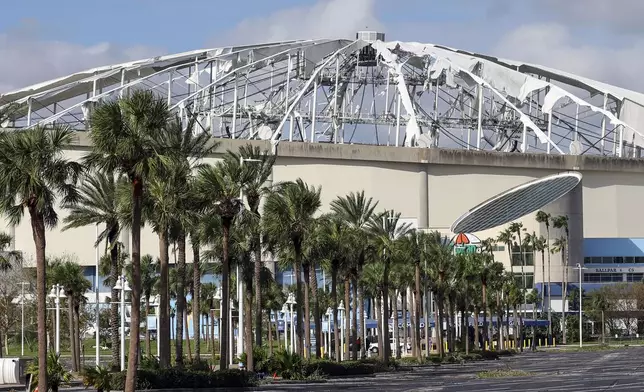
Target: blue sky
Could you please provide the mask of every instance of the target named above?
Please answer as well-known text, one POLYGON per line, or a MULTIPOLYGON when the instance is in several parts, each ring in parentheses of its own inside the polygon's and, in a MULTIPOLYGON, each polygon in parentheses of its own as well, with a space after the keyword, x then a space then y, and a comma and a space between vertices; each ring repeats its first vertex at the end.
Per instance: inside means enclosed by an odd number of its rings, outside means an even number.
POLYGON ((284 39, 324 37, 349 37, 367 25, 385 32, 388 40, 431 42, 523 60, 545 64, 635 89, 644 90, 644 82, 638 73, 644 62, 644 25, 639 21, 644 12, 644 0, 330 0, 246 0, 238 1, 206 0, 112 0, 103 2, 92 0, 22 0, 3 3, 3 14, 7 16, 0 21, 0 92, 5 91, 94 66, 200 48, 284 39))

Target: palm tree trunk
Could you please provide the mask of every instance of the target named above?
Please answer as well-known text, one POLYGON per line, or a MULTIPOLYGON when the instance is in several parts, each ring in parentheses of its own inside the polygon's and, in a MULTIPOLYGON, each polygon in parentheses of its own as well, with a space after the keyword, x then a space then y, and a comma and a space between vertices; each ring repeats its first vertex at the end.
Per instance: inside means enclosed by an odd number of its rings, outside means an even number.
POLYGON ((407 349, 408 332, 407 321, 407 297, 406 293, 408 292, 406 288, 401 291, 401 296, 402 314, 403 336, 403 352, 406 356, 408 354, 407 349))
MULTIPOLYGON (((546 277, 545 270, 545 250, 542 250, 541 255, 542 253, 542 281, 545 280, 545 275, 546 277)), ((543 315, 543 311, 545 300, 545 290, 542 286, 541 299, 541 318, 543 315)))
MULTIPOLYGON (((356 281, 357 291, 357 301, 359 305, 358 322, 359 335, 361 344, 360 345, 360 358, 364 358, 366 355, 366 339, 364 339, 366 336, 366 331, 364 330, 365 322, 364 297, 364 292, 362 287, 356 281)), ((359 273, 361 273, 361 269, 359 273)))
POLYGON ((486 350, 486 344, 489 339, 489 331, 488 324, 489 326, 488 317, 487 294, 486 289, 486 285, 482 283, 482 299, 484 315, 483 316, 483 350, 486 350))
MULTIPOLYGON (((379 292, 375 301, 375 308, 377 323, 378 351, 378 355, 381 360, 383 360, 385 355, 385 340, 383 337, 384 330, 383 323, 384 318, 382 314, 382 298, 379 292)), ((388 345, 388 338, 387 343, 388 345)))
POLYGON ((149 295, 146 295, 145 302, 145 307, 146 323, 145 321, 146 329, 146 333, 145 337, 146 341, 146 356, 150 357, 151 355, 152 357, 151 342, 149 327, 149 322, 150 299, 149 295))
MULTIPOLYGON (((415 264, 415 269, 414 306, 414 314, 415 316, 413 326, 415 338, 415 343, 416 357, 419 361, 422 358, 420 326, 421 295, 420 272, 420 262, 415 264)), ((425 337, 426 344, 429 344, 429 337, 425 337)), ((427 314, 425 322, 429 324, 429 318, 427 314)))
MULTIPOLYGON (((185 296, 186 274, 186 238, 184 233, 179 233, 177 240, 177 251, 178 255, 177 262, 177 272, 176 277, 177 281, 176 306, 176 327, 175 350, 175 365, 180 368, 183 366, 183 358, 184 354, 183 350, 184 328, 184 316, 186 313, 186 300, 185 296)), ((188 334, 187 327, 184 333, 188 334)))
POLYGON ((190 334, 189 324, 188 317, 188 310, 186 305, 186 309, 184 311, 184 323, 185 327, 186 343, 188 362, 192 362, 191 342, 189 334, 190 334))
POLYGON ((564 271, 563 275, 562 300, 562 343, 565 345, 567 342, 566 329, 566 310, 567 288, 567 265, 565 256, 566 248, 562 247, 561 251, 562 257, 562 262, 564 271))
POLYGON ((469 330, 467 317, 467 311, 465 308, 461 309, 461 339, 464 343, 465 351, 466 355, 469 355, 469 330))
MULTIPOLYGON (((268 309, 267 311, 267 315, 268 323, 267 321, 268 341, 268 354, 270 358, 273 354, 273 344, 272 327, 271 316, 272 310, 268 309)), ((279 337, 278 335, 278 339, 279 341, 279 337)))
POLYGON ((437 335, 437 342, 436 342, 440 356, 442 359, 445 355, 443 337, 443 321, 444 301, 442 297, 437 298, 437 304, 436 309, 437 315, 436 319, 435 324, 437 335))
POLYGON ((390 265, 387 259, 384 264, 383 285, 383 327, 384 353, 384 362, 388 363, 391 355, 390 351, 389 338, 389 327, 388 323, 389 315, 389 303, 388 305, 389 297, 389 271, 390 265))
POLYGON ((139 338, 140 334, 141 272, 141 267, 140 263, 141 255, 141 223, 142 201, 143 186, 141 178, 138 178, 133 180, 133 204, 132 209, 133 213, 131 233, 132 239, 132 281, 133 285, 131 295, 131 315, 130 336, 132 337, 130 341, 125 388, 125 392, 134 392, 136 388, 136 371, 138 368, 140 345, 139 338))
POLYGON ((394 289, 392 301, 393 328, 393 332, 394 348, 395 352, 394 354, 397 359, 400 359, 401 355, 400 348, 400 334, 398 312, 398 300, 397 302, 398 294, 398 290, 394 289))
POLYGON ((192 303, 193 325, 195 348, 194 356, 196 361, 201 360, 201 352, 200 348, 201 342, 201 316, 201 305, 200 301, 201 289, 201 280, 200 257, 200 243, 192 239, 193 265, 193 292, 192 303))
POLYGON ((480 309, 479 309, 475 307, 474 312, 474 349, 477 350, 480 348, 479 324, 479 317, 480 309))
POLYGON ((72 371, 77 373, 78 369, 76 366, 77 364, 76 351, 76 341, 74 325, 73 318, 73 306, 72 293, 68 292, 67 294, 68 314, 69 339, 70 343, 70 349, 72 361, 72 371))
MULTIPOLYGON (((262 258, 262 250, 259 235, 257 235, 255 239, 254 275, 253 275, 255 299, 255 310, 254 314, 255 318, 255 344, 258 348, 262 346, 262 295, 261 274, 261 270, 263 265, 262 258)), ((269 318, 269 324, 270 322, 270 316, 269 318)))
POLYGON ((243 300, 245 301, 244 306, 246 313, 246 321, 244 324, 244 330, 245 350, 247 355, 246 364, 246 369, 251 372, 254 371, 253 343, 254 343, 252 315, 253 296, 252 283, 252 279, 244 283, 244 290, 245 294, 243 300))
POLYGON ((302 258, 302 254, 301 243, 298 247, 296 244, 295 251, 294 273, 296 277, 296 305, 295 303, 296 313, 296 352, 300 357, 304 357, 303 338, 304 337, 303 330, 303 318, 302 305, 304 300, 302 297, 302 279, 300 269, 302 258))
POLYGON ((304 358, 310 358, 311 350, 310 317, 310 264, 306 262, 301 266, 303 267, 304 281, 304 315, 303 319, 304 335, 304 358))
POLYGON ((351 312, 350 305, 350 280, 347 276, 344 281, 344 298, 345 310, 343 319, 344 325, 344 337, 345 345, 342 349, 344 354, 344 358, 345 360, 349 359, 350 351, 349 349, 351 341, 350 316, 351 312))
POLYGON ((340 361, 340 344, 339 340, 340 334, 339 335, 338 309, 337 286, 337 278, 338 270, 337 261, 332 261, 331 282, 331 288, 333 319, 333 331, 334 349, 334 353, 336 361, 340 361))
POLYGON ((497 292, 497 318, 498 340, 498 348, 501 350, 505 349, 504 348, 503 341, 503 314, 501 304, 501 297, 500 292, 497 292))
POLYGON ((81 354, 83 351, 82 341, 80 335, 80 306, 77 302, 74 307, 74 324, 75 336, 76 344, 75 342, 76 354, 76 358, 77 362, 76 365, 79 372, 82 368, 81 363, 81 354))
POLYGON ((320 307, 318 295, 317 277, 316 270, 316 265, 312 263, 312 273, 309 278, 310 280, 310 286, 313 303, 313 316, 315 327, 315 331, 316 347, 315 354, 316 358, 320 358, 321 356, 322 335, 321 330, 321 322, 320 307))
POLYGON ((601 334, 602 344, 605 344, 605 317, 604 310, 602 310, 601 313, 601 334))
POLYGON ((351 356, 352 360, 357 360, 358 358, 357 337, 358 339, 358 314, 359 312, 357 304, 357 282, 356 277, 358 272, 354 270, 355 274, 352 280, 352 301, 351 305, 352 309, 352 317, 351 340, 352 345, 351 356))
POLYGON ((549 226, 547 223, 546 227, 547 237, 547 246, 548 252, 547 250, 548 255, 547 259, 548 265, 548 286, 547 290, 548 302, 547 307, 548 305, 547 313, 548 311, 548 344, 552 344, 552 333, 551 302, 551 252, 549 251, 550 243, 549 226))
POLYGON ((165 368, 170 366, 171 359, 170 318, 169 307, 170 309, 169 294, 169 243, 167 230, 160 230, 158 235, 159 237, 160 259, 160 266, 159 287, 160 299, 158 311, 159 313, 159 324, 157 327, 157 344, 160 345, 159 349, 160 359, 160 367, 165 368))
POLYGON ((230 303, 229 280, 230 265, 229 252, 230 228, 232 222, 232 218, 222 217, 223 245, 222 280, 221 284, 222 290, 222 308, 220 326, 220 343, 221 348, 220 355, 220 370, 227 369, 228 365, 228 350, 227 343, 229 338, 228 333, 229 324, 228 320, 230 309, 229 305, 230 303))
POLYGON ((37 268, 36 273, 37 298, 38 354, 38 391, 48 391, 47 376, 47 339, 46 316, 46 264, 45 253, 46 245, 44 220, 41 214, 36 211, 35 206, 30 206, 29 209, 32 229, 32 233, 36 250, 36 264, 37 268))

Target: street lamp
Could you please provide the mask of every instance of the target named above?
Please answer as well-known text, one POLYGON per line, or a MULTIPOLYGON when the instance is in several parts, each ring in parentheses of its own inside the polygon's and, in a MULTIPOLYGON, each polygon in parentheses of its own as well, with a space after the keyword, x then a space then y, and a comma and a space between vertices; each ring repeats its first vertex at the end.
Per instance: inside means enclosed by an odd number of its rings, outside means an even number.
POLYGON ((55 351, 58 356, 60 353, 60 300, 66 297, 63 286, 59 284, 55 284, 52 288, 50 292, 49 297, 54 299, 55 305, 55 351))
MULTIPOLYGON (((583 330, 582 307, 583 297, 582 286, 582 271, 588 268, 584 267, 579 263, 577 263, 575 269, 579 269, 579 347, 583 347, 583 330)), ((564 305, 565 307, 565 302, 564 305)))
MULTIPOLYGON (((98 244, 95 247, 95 290, 96 312, 95 337, 96 351, 95 356, 96 366, 100 366, 100 317, 99 294, 99 274, 100 252, 98 244)), ((99 236, 99 225, 97 222, 96 227, 96 239, 98 242, 99 236)))
MULTIPOLYGON (((289 293, 288 297, 287 298, 286 304, 289 305, 289 310, 291 325, 291 353, 295 352, 295 328, 293 310, 293 305, 296 305, 297 303, 295 299, 295 295, 293 293, 289 293)), ((299 323, 300 319, 296 321, 299 323)))
POLYGON ((328 354, 328 357, 330 360, 331 356, 331 321, 333 313, 332 307, 328 307, 325 313, 327 317, 327 330, 325 346, 326 344, 326 350, 328 354))
POLYGON ((345 342, 344 335, 345 335, 344 331, 346 327, 345 322, 343 315, 344 310, 345 312, 345 308, 343 300, 341 300, 339 306, 338 305, 338 310, 340 313, 339 317, 341 341, 340 350, 340 360, 343 361, 344 359, 344 348, 345 342))
MULTIPOLYGON (((125 370, 125 293, 132 290, 131 289, 124 275, 120 275, 115 285, 114 290, 120 291, 121 323, 120 340, 121 338, 120 351, 120 367, 121 371, 125 370)), ((134 338, 138 338, 138 336, 134 338)))
POLYGON ((283 313, 284 329, 284 347, 285 351, 289 352, 288 337, 288 315, 287 317, 288 311, 288 304, 284 302, 281 312, 283 313))
POLYGON ((21 306, 21 356, 24 356, 24 306, 25 298, 24 289, 24 285, 28 285, 31 283, 25 282, 20 282, 21 288, 21 302, 20 300, 21 306))
POLYGON ((222 291, 221 287, 218 287, 215 292, 213 299, 219 302, 219 306, 218 329, 218 337, 220 348, 220 354, 221 356, 222 348, 222 333, 221 329, 222 323, 221 315, 222 315, 223 304, 222 295, 222 291))

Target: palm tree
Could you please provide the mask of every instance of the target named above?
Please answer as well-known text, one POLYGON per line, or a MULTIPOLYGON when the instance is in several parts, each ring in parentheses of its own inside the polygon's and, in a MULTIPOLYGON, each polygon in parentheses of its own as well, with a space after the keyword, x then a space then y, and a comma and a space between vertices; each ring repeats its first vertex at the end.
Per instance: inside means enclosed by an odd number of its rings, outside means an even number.
MULTIPOLYGON (((552 343, 551 308, 551 282, 550 278, 551 274, 551 252, 547 252, 548 271, 547 290, 548 299, 547 303, 548 309, 548 339, 550 345, 552 343)), ((547 213, 543 211, 538 211, 536 215, 536 221, 545 225, 546 231, 546 248, 550 248, 550 224, 552 219, 551 214, 547 213)))
POLYGON ((73 203, 79 198, 75 185, 82 172, 82 165, 64 158, 64 150, 73 142, 74 136, 70 128, 56 126, 48 129, 40 127, 26 130, 0 133, 0 187, 3 191, 0 201, 0 209, 7 217, 11 225, 18 225, 24 216, 25 208, 29 214, 36 251, 38 348, 38 385, 40 390, 47 390, 46 282, 46 229, 55 227, 58 223, 58 215, 55 207, 59 197, 63 204, 73 203))
MULTIPOLYGON (((371 198, 366 197, 364 191, 352 192, 343 197, 338 197, 330 203, 331 211, 335 214, 351 228, 355 231, 354 253, 357 255, 355 273, 358 277, 362 272, 365 262, 365 256, 368 244, 368 237, 366 231, 369 222, 373 216, 378 203, 371 198)), ((359 326, 360 330, 364 324, 364 313, 362 309, 364 306, 364 295, 356 280, 353 285, 354 289, 354 296, 359 304, 360 311, 354 307, 353 316, 353 326, 359 326)), ((365 343, 361 344, 361 356, 365 355, 365 343)), ((354 343, 354 360, 357 355, 356 351, 356 346, 354 343)), ((353 341, 358 337, 354 335, 353 341)))
MULTIPOLYGON (((425 272, 430 283, 435 296, 437 315, 435 322, 438 340, 437 345, 441 358, 445 355, 443 343, 442 318, 443 320, 445 302, 454 273, 453 252, 453 247, 449 243, 449 239, 441 236, 438 232, 430 233, 432 242, 428 244, 428 250, 429 254, 427 268, 425 272)), ((427 320, 430 320, 428 314, 427 320)))
MULTIPOLYGON (((102 241, 106 240, 106 250, 109 250, 110 262, 108 273, 112 283, 110 287, 114 287, 119 275, 119 257, 118 238, 120 233, 122 216, 118 203, 117 188, 125 183, 116 181, 114 175, 98 171, 86 176, 79 189, 79 197, 76 203, 68 206, 70 213, 64 220, 65 225, 63 230, 88 226, 105 224, 105 228, 99 232, 95 246, 99 246, 102 241)), ((116 301, 112 301, 110 312, 110 332, 112 347, 112 364, 114 371, 118 366, 120 355, 119 332, 119 306, 116 301)), ((118 290, 112 288, 111 298, 118 298, 118 290)))
MULTIPOLYGON (((545 254, 548 249, 548 243, 545 237, 541 236, 537 237, 535 233, 533 233, 533 246, 535 251, 541 253, 542 275, 542 280, 545 280, 546 273, 545 262, 545 254)), ((543 307, 545 303, 545 286, 541 293, 541 299, 542 313, 543 311, 543 307)))
POLYGON ((339 272, 346 267, 349 263, 351 247, 354 242, 354 236, 355 232, 351 230, 344 220, 335 215, 328 215, 318 219, 318 223, 314 237, 317 241, 315 247, 324 260, 322 264, 325 269, 330 272, 331 280, 331 307, 333 312, 334 340, 335 345, 334 350, 336 354, 336 360, 340 361, 340 350, 338 310, 337 285, 339 272))
POLYGON ((304 352, 302 345, 303 332, 301 327, 306 326, 307 334, 306 348, 308 358, 310 345, 310 319, 308 282, 305 282, 305 298, 302 298, 300 268, 303 264, 303 243, 313 230, 315 221, 314 217, 321 205, 321 189, 310 186, 298 178, 294 183, 286 183, 279 186, 278 190, 269 195, 264 206, 264 231, 267 235, 269 244, 278 249, 288 248, 292 250, 294 257, 294 272, 296 276, 297 287, 296 292, 296 314, 297 320, 303 320, 303 323, 297 322, 297 352, 301 357, 304 352), (304 302, 305 309, 303 318, 301 306, 304 302))
POLYGON ((564 235, 559 238, 556 238, 553 242, 551 250, 551 253, 560 253, 563 272, 562 293, 562 343, 566 345, 566 312, 567 290, 567 262, 566 258, 567 244, 567 239, 564 235))
MULTIPOLYGON (((368 230, 370 234, 375 253, 383 265, 383 281, 382 285, 383 305, 383 314, 385 319, 383 322, 383 339, 388 340, 389 334, 389 328, 387 319, 389 314, 389 277, 392 263, 396 259, 399 248, 398 239, 409 233, 409 224, 399 224, 400 214, 393 211, 387 211, 374 215, 368 223, 368 230)), ((390 345, 385 340, 383 350, 383 360, 388 363, 390 356, 390 345)))
POLYGON ((229 300, 230 294, 229 286, 230 260, 230 250, 231 228, 242 207, 242 202, 239 197, 241 191, 246 181, 239 164, 230 160, 218 161, 214 166, 206 166, 199 169, 196 188, 199 196, 211 201, 206 210, 206 217, 210 214, 220 217, 222 246, 221 258, 222 264, 222 297, 223 308, 221 314, 221 346, 220 369, 226 369, 228 365, 228 356, 232 354, 227 351, 228 331, 229 300))
MULTIPOLYGON (((259 147, 248 144, 240 147, 238 153, 228 152, 228 157, 233 160, 250 159, 254 163, 244 165, 244 170, 251 171, 250 180, 244 185, 244 195, 246 198, 250 212, 256 216, 259 221, 260 215, 259 209, 261 198, 269 193, 270 189, 266 184, 272 178, 273 168, 276 160, 276 156, 271 154, 266 150, 262 151, 259 147)), ((260 237, 260 232, 256 231, 253 235, 253 241, 252 246, 254 253, 254 277, 253 279, 255 299, 255 345, 262 346, 262 289, 260 285, 260 278, 262 262, 262 251, 260 237)))
POLYGON ((168 123, 169 113, 166 100, 155 96, 153 92, 140 90, 120 99, 104 103, 96 107, 90 119, 91 132, 88 134, 94 149, 85 157, 85 163, 109 173, 120 173, 128 177, 131 188, 132 217, 131 232, 133 278, 131 314, 131 334, 134 338, 129 347, 128 363, 125 390, 131 392, 135 390, 140 344, 139 340, 141 292, 141 234, 144 184, 148 181, 151 174, 167 160, 163 146, 158 144, 158 136, 168 123))
POLYGON ((72 355, 72 370, 77 373, 81 368, 81 360, 80 356, 81 350, 81 344, 79 323, 80 313, 80 306, 85 304, 86 300, 84 296, 85 292, 91 288, 91 282, 84 276, 82 267, 78 263, 68 260, 62 260, 58 259, 50 265, 51 282, 54 284, 59 284, 63 286, 68 306, 68 314, 70 337, 70 343, 72 355))

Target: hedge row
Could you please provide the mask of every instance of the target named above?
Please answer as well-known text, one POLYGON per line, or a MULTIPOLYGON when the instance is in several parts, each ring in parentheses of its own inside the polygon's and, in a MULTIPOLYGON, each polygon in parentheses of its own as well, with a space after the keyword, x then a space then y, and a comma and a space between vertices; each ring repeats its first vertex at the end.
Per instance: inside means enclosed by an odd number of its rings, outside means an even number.
POLYGON ((379 363, 375 362, 358 361, 336 362, 324 360, 314 361, 303 363, 303 371, 304 375, 310 375, 316 372, 332 377, 337 376, 369 375, 388 370, 388 368, 379 363))
MULTIPOLYGON (((225 370, 212 372, 208 371, 201 371, 183 370, 172 368, 167 369, 149 370, 137 370, 137 381, 136 390, 157 389, 188 388, 227 388, 246 387, 257 386, 257 381, 255 375, 249 372, 237 370, 225 370)), ((111 390, 124 390, 126 375, 126 371, 112 374, 111 385, 111 390)))

